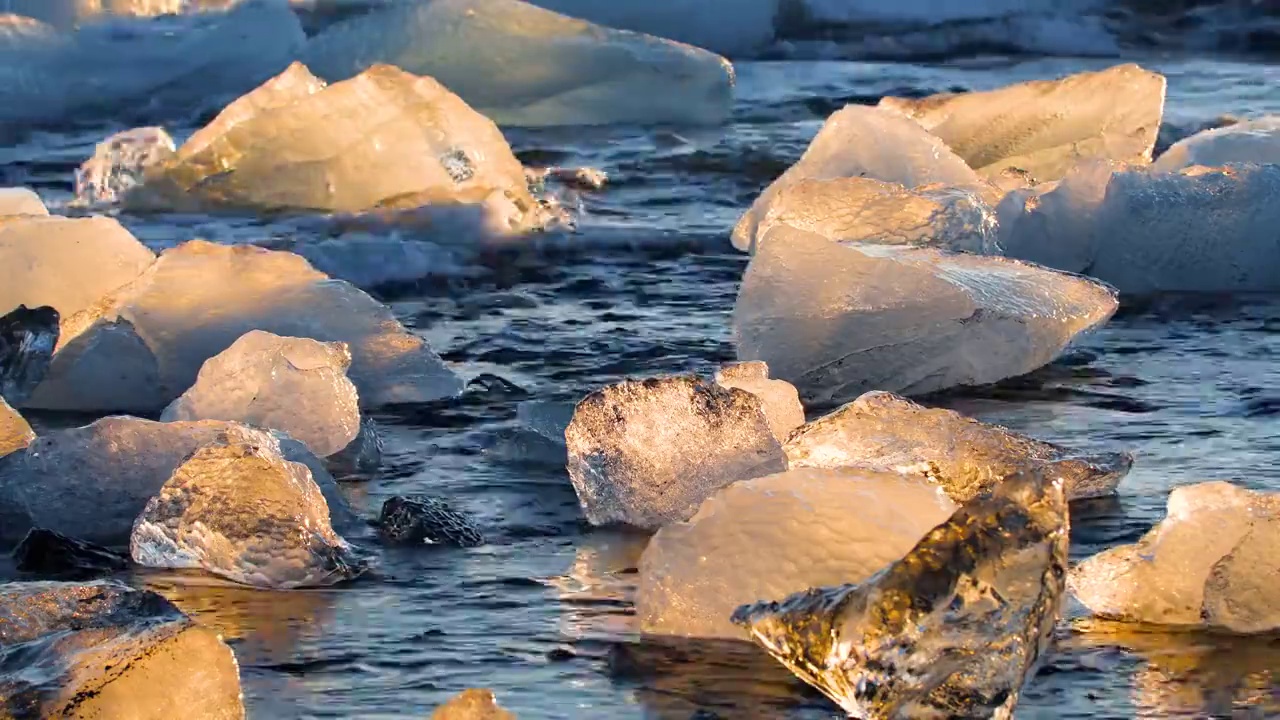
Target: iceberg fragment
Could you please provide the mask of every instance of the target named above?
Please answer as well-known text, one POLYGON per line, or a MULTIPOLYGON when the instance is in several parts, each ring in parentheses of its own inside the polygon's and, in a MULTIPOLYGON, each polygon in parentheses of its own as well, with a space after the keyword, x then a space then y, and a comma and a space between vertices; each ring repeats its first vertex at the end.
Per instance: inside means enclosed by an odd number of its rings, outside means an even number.
POLYGON ((1116 620, 1178 626, 1199 626, 1240 633, 1259 633, 1280 630, 1280 572, 1274 561, 1280 548, 1280 493, 1253 491, 1224 482, 1209 482, 1175 488, 1169 495, 1167 516, 1135 544, 1114 547, 1075 565, 1069 576, 1070 591, 1095 615, 1116 620))
POLYGON ((932 249, 837 244, 813 234, 778 225, 751 260, 740 289, 732 318, 739 360, 765 360, 774 375, 795 385, 807 407, 836 405, 875 389, 911 395, 957 386, 986 384, 1027 373, 1053 360, 1076 335, 1105 323, 1118 306, 1114 291, 1095 281, 999 257, 947 253, 932 249))
POLYGON ((920 99, 883 98, 879 106, 911 118, 938 137, 981 174, 991 178, 1012 167, 1040 181, 1060 180, 1075 163, 1087 158, 1102 158, 1121 162, 1147 164, 1150 160, 1163 115, 1166 79, 1131 62, 1100 71, 1074 74, 1057 80, 1035 80, 985 92, 936 95, 920 99))
POLYGON ((141 184, 149 167, 169 160, 176 152, 175 142, 166 130, 159 127, 139 127, 113 134, 97 144, 93 155, 76 170, 74 188, 76 204, 89 207, 120 203, 131 189, 141 184))
POLYGON ((804 410, 795 387, 785 381, 770 379, 767 363, 761 362, 742 362, 724 366, 714 374, 716 383, 727 388, 736 388, 753 394, 761 400, 763 411, 775 437, 784 444, 793 430, 805 423, 804 410))
POLYGON ((664 526, 650 541, 641 558, 635 604, 642 631, 648 634, 741 639, 745 634, 728 620, 736 606, 764 598, 781 598, 808 588, 863 580, 904 555, 933 527, 947 518, 956 507, 937 487, 898 475, 862 469, 823 470, 809 468, 732 483, 705 500, 692 519, 664 526))
POLYGON ((49 306, 33 308, 20 305, 0 318, 0 398, 14 405, 21 405, 41 382, 47 373, 60 333, 58 312, 49 306))
POLYGON ((317 75, 331 81, 345 80, 381 62, 394 65, 410 72, 434 77, 482 113, 500 124, 529 126, 675 123, 714 124, 723 121, 731 111, 734 74, 728 60, 705 50, 654 37, 599 26, 518 0, 405 0, 333 25, 308 41, 301 58, 317 75))
POLYGON ((424 402, 458 394, 462 383, 421 338, 407 331, 387 308, 350 284, 329 279, 297 255, 249 246, 227 246, 192 240, 164 253, 139 279, 63 323, 63 336, 47 377, 26 405, 32 408, 157 413, 195 383, 201 366, 252 329, 280 335, 348 344, 352 358, 349 374, 364 407, 410 402, 424 402))
POLYGON ((621 523, 649 530, 690 517, 711 492, 734 482, 787 469, 781 446, 771 431, 759 398, 745 391, 725 387, 693 377, 668 377, 624 382, 595 391, 579 403, 565 435, 569 458, 568 471, 587 520, 594 525, 621 523))
POLYGON ((931 718, 1011 718, 1023 685, 1035 672, 1052 639, 1064 593, 1068 544, 1068 515, 1062 484, 1031 473, 1011 477, 987 495, 961 507, 946 521, 927 533, 909 553, 864 582, 802 591, 783 600, 740 606, 732 620, 749 631, 753 639, 802 680, 819 689, 853 717, 906 719, 931 718))
POLYGON ((1219 167, 1229 164, 1280 164, 1280 116, 1272 115, 1199 132, 1176 143, 1158 157, 1151 167, 1152 172, 1174 172, 1195 166, 1219 167))
POLYGON ((937 484, 957 503, 967 502, 1014 474, 1035 470, 1064 482, 1069 500, 1111 495, 1132 466, 1133 455, 1118 452, 1090 455, 1021 435, 999 426, 986 424, 950 410, 927 408, 891 393, 872 391, 797 430, 784 446, 790 468, 825 468, 862 467, 901 473, 937 484))

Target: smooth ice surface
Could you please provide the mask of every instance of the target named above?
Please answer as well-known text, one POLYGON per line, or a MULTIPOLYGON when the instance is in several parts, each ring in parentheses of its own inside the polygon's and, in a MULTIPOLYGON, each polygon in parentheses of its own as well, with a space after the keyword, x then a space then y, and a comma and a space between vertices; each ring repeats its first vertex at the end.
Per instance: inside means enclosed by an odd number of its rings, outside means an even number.
POLYGON ((861 177, 805 179, 783 185, 765 209, 747 250, 753 252, 760 239, 766 236, 771 228, 779 224, 814 233, 835 241, 896 245, 926 246, 988 254, 996 249, 996 225, 994 211, 980 196, 968 190, 941 186, 923 186, 911 191, 900 185, 861 177))
MULTIPOLYGON (((733 229, 732 241, 735 248, 745 251, 751 247, 753 237, 758 241, 757 225, 763 222, 778 195, 787 186, 803 180, 824 180, 861 177, 888 183, 895 183, 909 189, 935 184, 970 190, 986 198, 992 191, 965 162, 940 140, 922 129, 920 125, 899 114, 878 108, 850 104, 829 116, 800 159, 763 191, 733 229)), ((786 209, 796 201, 781 205, 786 209)))
POLYGON ((1064 481, 1069 500, 1111 495, 1132 466, 1133 457, 1127 453, 1086 454, 1024 436, 1002 427, 980 422, 950 410, 928 408, 887 392, 873 391, 804 426, 784 445, 790 468, 821 468, 863 467, 895 472, 937 483, 955 502, 966 502, 1012 475, 1034 469, 1064 481))
POLYGON ((48 376, 27 405, 47 409, 158 412, 194 384, 203 362, 223 351, 247 331, 262 330, 281 335, 348 344, 353 360, 349 372, 364 407, 439 399, 460 393, 462 383, 421 338, 405 330, 388 308, 346 282, 329 279, 297 255, 249 246, 227 246, 194 240, 165 252, 144 275, 87 311, 63 321, 63 336, 48 376))
POLYGON ((7 661, 0 664, 0 695, 5 701, 6 715, 13 717, 152 720, 195 717, 211 720, 244 720, 237 659, 215 631, 196 625, 162 596, 109 581, 87 583, 31 582, 0 584, 0 643, 7 661))
POLYGON ((308 41, 302 60, 319 76, 331 81, 346 79, 377 63, 390 63, 411 72, 434 77, 482 113, 503 125, 545 126, 626 123, 720 123, 731 111, 734 72, 727 60, 708 51, 655 37, 603 27, 516 0, 406 0, 333 26, 308 41))
POLYGON ((1253 491, 1224 482, 1210 482, 1175 488, 1169 496, 1167 516, 1135 544, 1113 547, 1076 565, 1068 576, 1071 591, 1094 615, 1117 620, 1179 626, 1200 626, 1241 633, 1256 633, 1280 630, 1280 570, 1274 561, 1280 551, 1280 493, 1253 491))
POLYGON ((1162 175, 1134 169, 1109 176, 1099 168, 1064 181, 1061 187, 1027 201, 1012 194, 1000 208, 1001 239, 1008 255, 1084 273, 1110 283, 1125 294, 1141 295, 1162 292, 1266 292, 1280 289, 1280 246, 1273 238, 1280 219, 1280 165, 1243 165, 1224 168, 1195 167, 1162 175))
POLYGON ((634 31, 682 42, 735 58, 754 55, 772 44, 776 33, 775 20, 780 8, 780 0, 661 0, 642 2, 627 0, 600 2, 596 0, 533 0, 534 4, 571 16, 609 27, 634 31))
POLYGON ((795 385, 807 407, 833 405, 855 399, 864 392, 877 389, 911 395, 957 386, 986 384, 1029 372, 1053 360, 1076 335, 1103 324, 1118 307, 1114 292, 1098 282, 1003 258, 946 253, 931 249, 849 247, 779 225, 750 261, 734 308, 733 323, 739 359, 767 361, 772 374, 795 385))
POLYGON ((74 191, 76 203, 87 206, 119 203, 129 191, 143 182, 147 168, 172 158, 176 151, 175 142, 165 129, 158 127, 140 127, 119 132, 96 144, 94 154, 76 170, 74 191))
POLYGON ((1151 168, 1152 172, 1174 172, 1197 165, 1215 167, 1231 164, 1280 164, 1280 116, 1273 115, 1200 132, 1177 142, 1156 159, 1151 168))
POLYGON ((59 336, 59 314, 51 307, 28 308, 22 304, 0 317, 0 397, 14 405, 22 405, 47 374, 59 336))
POLYGON ((1068 547, 1068 508, 1061 482, 1049 482, 1034 473, 1012 477, 989 495, 961 507, 945 522, 928 532, 906 556, 860 584, 813 588, 778 601, 743 606, 733 613, 733 621, 750 631, 752 638, 798 677, 825 693, 852 717, 906 720, 961 718, 1012 718, 1022 686, 1034 674, 1051 642, 1063 599, 1068 547))
POLYGON ((11 216, 26 215, 47 216, 49 212, 43 202, 35 192, 25 187, 2 187, 0 191, 0 216, 11 216))
POLYGON ((228 422, 216 421, 161 423, 129 417, 107 417, 84 427, 49 431, 39 436, 26 450, 0 458, 0 544, 10 545, 18 542, 34 526, 110 547, 127 544, 134 521, 187 456, 216 439, 220 434, 234 432, 247 441, 283 454, 288 460, 307 465, 326 498, 333 522, 344 533, 353 521, 336 483, 319 460, 299 442, 228 422))
POLYGON ((800 402, 798 392, 791 384, 781 380, 770 379, 767 364, 762 362, 748 362, 726 365, 715 373, 715 382, 724 387, 740 389, 757 396, 762 401, 762 409, 773 433, 781 443, 785 443, 791 432, 805 422, 804 409, 800 402))
POLYGON ((493 692, 486 689, 468 689, 455 696, 432 713, 431 720, 515 720, 516 716, 499 705, 493 692))
POLYGON ((345 373, 351 362, 350 350, 342 342, 325 343, 305 338, 284 337, 256 330, 239 337, 228 349, 206 361, 201 368, 195 384, 164 410, 161 421, 226 420, 283 431, 303 443, 319 457, 327 457, 341 451, 355 440, 361 425, 358 392, 345 373))
POLYGON ((744 632, 729 622, 735 607, 764 598, 779 599, 811 587, 861 581, 904 555, 933 527, 946 519, 957 506, 934 486, 894 474, 859 469, 841 470, 801 469, 735 483, 709 497, 690 520, 665 526, 651 540, 640 560, 636 607, 643 633, 697 637, 743 638, 744 632))
POLYGON ((25 303, 28 307, 52 306, 66 319, 96 302, 113 290, 132 281, 154 262, 155 256, 113 218, 95 216, 84 218, 47 217, 12 218, 0 223, 0 267, 24 271, 6 273, 0 285, 0 314, 25 303))
POLYGON ((32 429, 25 419, 15 410, 5 402, 4 398, 0 396, 0 457, 7 455, 27 447, 36 437, 32 429))
POLYGON ((134 562, 147 567, 201 569, 246 585, 277 589, 332 585, 356 577, 366 569, 345 540, 332 529, 326 502, 306 465, 287 461, 276 446, 256 443, 233 431, 196 450, 178 467, 137 518, 130 539, 130 552, 134 562))
POLYGON ((939 138, 983 176, 995 176, 1012 167, 1040 181, 1058 180, 1081 159, 1101 158, 1130 163, 1149 163, 1162 118, 1166 83, 1163 76, 1126 63, 1101 71, 1080 73, 1056 80, 1030 81, 987 92, 936 95, 920 99, 882 98, 880 106, 914 119, 939 138))
POLYGON ((682 376, 623 382, 594 392, 579 403, 565 434, 569 456, 568 471, 587 520, 594 525, 618 523, 651 530, 690 517, 705 498, 721 487, 737 481, 786 470, 785 456, 766 419, 760 398, 747 392, 721 386, 693 377, 682 376))

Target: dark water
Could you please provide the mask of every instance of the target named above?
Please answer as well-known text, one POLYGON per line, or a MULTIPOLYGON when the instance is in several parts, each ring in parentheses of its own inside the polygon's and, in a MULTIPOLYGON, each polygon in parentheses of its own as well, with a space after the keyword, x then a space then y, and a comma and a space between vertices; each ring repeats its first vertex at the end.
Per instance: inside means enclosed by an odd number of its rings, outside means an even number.
MULTIPOLYGON (((391 494, 420 492, 449 497, 483 523, 491 544, 471 550, 385 551, 377 574, 345 588, 273 594, 231 587, 195 575, 134 576, 225 634, 239 657, 250 718, 418 717, 464 687, 488 686, 521 718, 835 718, 835 708, 751 646, 644 643, 636 636, 629 598, 644 537, 586 530, 556 449, 516 427, 515 404, 524 399, 575 400, 597 386, 626 377, 710 369, 734 356, 728 321, 745 260, 728 248, 728 229, 757 191, 796 158, 828 113, 848 102, 871 102, 883 94, 984 88, 1107 65, 1084 60, 981 61, 951 67, 835 62, 742 63, 736 117, 724 131, 614 129, 508 133, 526 163, 600 166, 613 181, 602 193, 586 196, 581 233, 477 260, 463 248, 440 248, 442 261, 420 283, 376 291, 466 377, 492 372, 525 392, 474 389, 458 404, 395 408, 379 415, 388 445, 386 474, 378 481, 350 488, 353 504, 371 513, 391 494)), ((1111 544, 1133 541, 1160 517, 1170 487, 1213 478, 1280 490, 1280 368, 1280 301, 1266 298, 1171 298, 1127 310, 1051 368, 1001 387, 942 396, 934 401, 1042 438, 1087 447, 1132 449, 1139 459, 1117 498, 1075 507, 1073 553, 1077 560, 1111 544)), ((1074 611, 1062 630, 1058 653, 1027 690, 1018 718, 1280 718, 1280 640, 1171 635, 1079 622, 1074 611)), ((1142 60, 1169 76, 1168 129, 1172 136, 1221 115, 1280 112, 1280 67, 1176 58, 1142 60)), ((34 185, 48 198, 67 199, 72 169, 106 131, 43 135, 1 153, 0 182, 34 185)), ((309 238, 297 225, 213 218, 124 217, 124 221, 153 247, 169 245, 197 236, 286 246, 309 238)), ((377 268, 376 254, 359 260, 377 268)))

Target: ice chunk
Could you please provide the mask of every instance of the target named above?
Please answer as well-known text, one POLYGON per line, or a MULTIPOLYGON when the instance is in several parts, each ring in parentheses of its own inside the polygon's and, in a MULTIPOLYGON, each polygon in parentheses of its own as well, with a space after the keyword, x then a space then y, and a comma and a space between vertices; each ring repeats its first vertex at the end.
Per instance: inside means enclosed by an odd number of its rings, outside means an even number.
POLYGON ((177 147, 168 132, 159 127, 142 127, 119 132, 98 143, 92 156, 75 171, 75 204, 88 206, 119 203, 130 190, 143 182, 147 168, 165 162, 174 156, 177 147))
POLYGON ((30 309, 22 304, 0 318, 0 398, 16 405, 21 405, 41 382, 47 373, 59 336, 59 315, 57 311, 47 306, 30 309))
MULTIPOLYGON (((27 421, 0 396, 0 458, 25 448, 37 437, 27 421)), ((1 518, 4 513, 0 513, 1 518)))
POLYGON ((86 584, 32 582, 0 584, 0 647, 4 648, 7 662, 0 666, 0 694, 13 717, 66 718, 128 718, 132 720, 168 720, 172 718, 203 718, 233 720, 244 717, 237 661, 216 632, 197 625, 161 596, 148 591, 134 590, 120 583, 105 581, 86 584))
POLYGON ((659 2, 638 2, 627 0, 603 3, 596 0, 533 0, 534 4, 571 16, 609 27, 623 29, 678 41, 734 58, 753 57, 773 43, 775 33, 775 20, 779 12, 779 0, 663 0, 659 2))
POLYGON ((1256 633, 1280 630, 1280 575, 1273 560, 1280 549, 1280 493, 1253 491, 1224 482, 1209 482, 1175 488, 1169 496, 1167 516, 1135 544, 1111 548, 1078 564, 1070 573, 1069 582, 1072 593, 1095 615, 1118 620, 1180 626, 1201 626, 1242 633, 1256 633))
POLYGON ((813 468, 865 467, 917 476, 939 485, 955 502, 962 503, 990 490, 1005 478, 1020 472, 1036 470, 1064 481, 1069 500, 1110 495, 1132 466, 1133 456, 1127 453, 1083 454, 1061 446, 1036 440, 999 426, 986 424, 947 409, 930 409, 887 392, 873 391, 798 430, 784 446, 791 468, 813 468))
POLYGON ((1197 165, 1214 167, 1235 163, 1280 164, 1280 116, 1272 115, 1197 133, 1174 144, 1155 161, 1150 169, 1154 172, 1174 172, 1197 165))
POLYGON ((734 74, 728 60, 705 50, 649 36, 602 27, 516 0, 412 0, 393 4, 333 26, 308 41, 302 59, 319 76, 332 81, 346 79, 378 63, 389 63, 410 72, 434 77, 482 113, 505 126, 594 125, 617 123, 720 123, 731 111, 734 74))
POLYGON ((821 235, 831 240, 896 245, 930 246, 981 253, 993 252, 996 248, 996 225, 994 212, 981 197, 967 190, 930 184, 911 191, 900 185, 861 177, 844 177, 828 179, 803 179, 783 185, 766 208, 747 249, 750 253, 773 226, 781 224, 821 235))
POLYGON ((74 539, 51 531, 36 528, 31 530, 12 553, 17 571, 64 579, 89 579, 111 574, 126 569, 129 565, 127 557, 106 548, 74 539))
POLYGON ((883 98, 879 106, 912 118, 944 142, 983 176, 995 176, 1010 167, 1026 172, 1040 181, 1060 179, 1080 159, 1097 157, 1128 163, 1149 163, 1162 118, 1166 84, 1165 77, 1130 63, 1100 71, 1080 73, 1056 80, 1036 80, 986 92, 936 95, 920 99, 883 98))
POLYGON ((0 267, 24 269, 19 273, 9 273, 0 286, 0 312, 6 312, 19 305, 31 307, 53 306, 65 319, 93 304, 113 290, 132 281, 154 262, 155 256, 114 219, 96 216, 87 218, 27 217, 0 222, 0 267))
POLYGON ((1002 241, 1009 255, 1082 272, 1112 284, 1125 294, 1140 295, 1161 292, 1265 292, 1280 289, 1280 246, 1271 241, 1280 218, 1280 165, 1247 165, 1216 169, 1196 167, 1165 174, 1136 171, 1117 172, 1108 179, 1097 171, 1073 185, 1070 178, 1062 186, 1027 203, 1012 198, 1000 210, 1002 241), (1106 190, 1100 202, 1096 201, 1101 186, 1106 190))
POLYGON ((421 495, 416 495, 409 497, 395 496, 384 502, 381 510, 378 526, 380 536, 388 543, 400 545, 449 545, 459 547, 472 547, 484 544, 483 535, 470 519, 443 500, 421 495))
POLYGON ((24 187, 6 187, 0 189, 0 216, 22 216, 26 215, 43 216, 48 216, 49 212, 40 197, 33 191, 24 187))
POLYGON ((895 183, 909 189, 935 184, 970 190, 989 200, 994 200, 994 193, 965 162, 937 138, 924 131, 918 124, 899 114, 881 109, 856 105, 849 105, 829 117, 799 160, 764 190, 734 228, 732 238, 734 247, 745 252, 751 247, 753 237, 758 240, 757 225, 762 222, 780 192, 789 185, 806 179, 819 180, 862 177, 887 183, 895 183))
POLYGON ((334 523, 342 533, 355 526, 350 512, 333 478, 327 474, 322 463, 299 442, 228 422, 218 421, 160 423, 129 417, 108 417, 85 427, 51 431, 38 437, 27 449, 0 458, 0 546, 18 543, 33 526, 94 543, 110 546, 127 544, 134 520, 185 459, 198 448, 214 441, 221 433, 233 432, 260 447, 283 453, 288 460, 307 465, 325 497, 334 523))
POLYGON ((579 403, 565 434, 569 457, 568 470, 588 522, 597 525, 620 523, 651 530, 690 517, 705 498, 721 487, 737 481, 786 470, 785 456, 767 421, 760 398, 747 392, 721 386, 693 377, 668 377, 619 383, 594 392, 579 403))
POLYGON ((133 561, 147 567, 201 569, 246 585, 277 589, 330 585, 349 580, 364 572, 366 565, 331 527, 328 507, 307 466, 285 460, 277 448, 261 444, 232 432, 198 449, 177 468, 135 521, 129 543, 133 561))
POLYGON ((767 361, 772 374, 795 385, 807 407, 837 405, 876 388, 904 394, 921 394, 954 386, 985 384, 1027 373, 1053 360, 1076 335, 1104 323, 1118 307, 1114 292, 1100 283, 1003 258, 941 252, 931 249, 839 245, 815 235, 778 225, 749 264, 735 306, 733 323, 739 359, 767 361))
POLYGON ((516 716, 499 705, 492 691, 485 689, 467 689, 451 699, 432 713, 431 720, 516 720, 516 716))
POLYGON ((563 446, 565 442, 565 432, 572 421, 576 408, 576 403, 549 401, 525 401, 517 404, 517 420, 525 427, 553 442, 563 446))
POLYGON ((1012 477, 988 495, 960 508, 946 522, 929 531, 907 555, 862 583, 811 589, 778 601, 743 606, 733 613, 733 621, 749 630, 753 639, 800 678, 823 692, 854 718, 1011 718, 1023 684, 1032 676, 1050 644, 1064 593, 1068 545, 1067 505, 1061 482, 1050 482, 1034 473, 1012 477))
POLYGON ((665 526, 653 537, 641 558, 636 607, 643 633, 697 637, 742 638, 744 633, 728 620, 736 606, 764 598, 780 598, 811 587, 863 580, 904 555, 933 527, 947 518, 956 506, 934 486, 893 474, 860 469, 839 470, 801 469, 735 483, 709 497, 690 520, 665 526))
POLYGON ((771 429, 780 442, 785 443, 791 432, 805 423, 804 410, 795 387, 785 381, 769 379, 768 364, 761 362, 731 363, 721 368, 715 375, 715 382, 723 387, 740 389, 757 396, 762 401, 762 407, 771 429))
POLYGON ((64 321, 62 339, 47 378, 26 405, 31 407, 66 410, 158 412, 196 382, 202 363, 229 348, 242 334, 257 329, 281 335, 348 344, 353 359, 349 374, 364 407, 439 399, 460 393, 462 383, 421 338, 408 332, 387 308, 348 283, 329 279, 297 255, 249 246, 225 246, 193 240, 166 252, 137 281, 119 290, 88 311, 64 321))

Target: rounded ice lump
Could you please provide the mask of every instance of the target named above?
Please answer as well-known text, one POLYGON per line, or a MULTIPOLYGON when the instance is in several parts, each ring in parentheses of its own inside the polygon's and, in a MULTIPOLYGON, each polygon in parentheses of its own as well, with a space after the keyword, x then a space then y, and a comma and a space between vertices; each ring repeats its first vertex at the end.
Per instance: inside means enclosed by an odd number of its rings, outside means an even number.
POLYGON ((0 217, 19 216, 49 216, 48 210, 38 195, 33 191, 24 187, 1 187, 0 192, 0 217))

